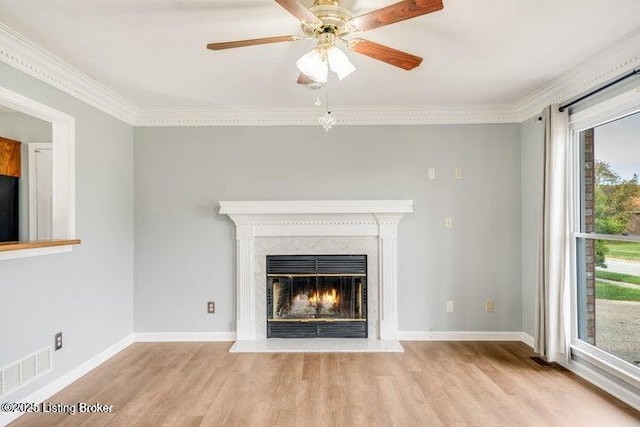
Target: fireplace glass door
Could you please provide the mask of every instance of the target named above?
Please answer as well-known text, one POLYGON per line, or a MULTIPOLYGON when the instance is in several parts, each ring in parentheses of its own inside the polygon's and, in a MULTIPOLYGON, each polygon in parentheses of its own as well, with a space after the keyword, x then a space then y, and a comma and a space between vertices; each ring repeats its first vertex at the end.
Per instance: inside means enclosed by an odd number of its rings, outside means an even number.
POLYGON ((367 337, 366 280, 366 255, 305 255, 303 256, 267 256, 267 337, 367 337))

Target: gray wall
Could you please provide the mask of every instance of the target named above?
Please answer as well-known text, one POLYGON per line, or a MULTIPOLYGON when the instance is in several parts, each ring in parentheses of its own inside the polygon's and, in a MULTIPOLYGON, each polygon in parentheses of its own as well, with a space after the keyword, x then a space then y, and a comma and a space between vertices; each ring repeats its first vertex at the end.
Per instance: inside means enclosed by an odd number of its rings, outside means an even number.
POLYGON ((76 120, 76 162, 77 234, 84 242, 69 253, 0 261, 0 367, 52 343, 54 334, 61 330, 64 335, 64 348, 53 355, 54 371, 2 400, 17 401, 90 359, 132 332, 133 284, 133 135, 131 127, 19 71, 0 62, 0 85, 74 116, 76 120))
POLYGON ((52 138, 52 124, 22 113, 14 112, 0 112, 0 136, 21 142, 21 177, 19 183, 19 237, 21 241, 29 240, 29 216, 28 207, 29 203, 28 184, 29 173, 28 164, 28 149, 27 144, 34 142, 51 142, 52 138))
POLYGON ((543 178, 544 166, 544 121, 535 116, 521 124, 521 166, 522 196, 521 200, 522 222, 521 236, 522 240, 522 301, 523 331, 532 336, 534 335, 535 284, 537 275, 537 263, 538 235, 542 211, 543 178))
POLYGON ((234 227, 228 217, 217 214, 217 203, 222 200, 362 199, 414 199, 416 211, 402 219, 399 229, 399 329, 406 331, 522 331, 521 240, 520 125, 500 125, 337 127, 327 134, 319 127, 136 128, 134 149, 135 193, 135 332, 170 332, 235 331, 235 250, 234 227), (484 299, 495 299, 495 313, 484 313, 484 299), (216 300, 216 315, 206 315, 205 301, 216 300), (437 168, 437 180, 427 181, 428 167, 437 168), (454 167, 463 167, 464 180, 454 180, 454 167), (446 300, 454 299, 455 313, 445 313, 446 300), (444 217, 453 216, 454 229, 444 229, 444 217))

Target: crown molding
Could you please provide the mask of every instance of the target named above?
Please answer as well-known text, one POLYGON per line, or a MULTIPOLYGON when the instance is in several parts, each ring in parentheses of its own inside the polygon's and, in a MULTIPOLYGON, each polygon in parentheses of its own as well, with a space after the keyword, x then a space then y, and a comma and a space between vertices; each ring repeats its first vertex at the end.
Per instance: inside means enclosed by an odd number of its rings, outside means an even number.
POLYGON ((516 103, 515 108, 518 112, 520 123, 540 113, 546 106, 556 103, 562 103, 573 99, 590 90, 640 66, 640 32, 635 32, 612 46, 585 60, 567 72, 516 103))
MULTIPOLYGON (((417 107, 412 109, 393 107, 385 107, 360 109, 352 108, 332 108, 332 115, 337 121, 337 125, 407 125, 452 124, 511 123, 519 123, 519 114, 513 107, 488 105, 489 106, 459 107, 417 107)), ((180 111, 158 110, 148 110, 140 111, 135 122, 135 126, 163 127, 178 126, 280 126, 289 125, 298 126, 319 125, 319 118, 325 113, 321 108, 311 110, 249 111, 238 111, 186 110, 180 111)))
MULTIPOLYGON (((315 126, 323 113, 322 109, 300 110, 268 110, 248 111, 212 110, 176 110, 142 109, 94 80, 73 66, 49 52, 0 21, 0 61, 26 73, 132 126, 150 127, 231 126, 315 126)), ((512 105, 436 106, 417 106, 412 108, 392 106, 371 108, 338 108, 331 110, 339 125, 408 125, 455 124, 520 123, 540 113, 547 105, 567 101, 624 73, 640 66, 640 32, 635 32, 615 45, 587 59, 566 73, 512 105)))
POLYGON ((138 108, 133 104, 100 84, 70 64, 64 61, 28 39, 7 25, 0 22, 0 61, 1 61, 94 107, 128 124, 133 125, 138 108))

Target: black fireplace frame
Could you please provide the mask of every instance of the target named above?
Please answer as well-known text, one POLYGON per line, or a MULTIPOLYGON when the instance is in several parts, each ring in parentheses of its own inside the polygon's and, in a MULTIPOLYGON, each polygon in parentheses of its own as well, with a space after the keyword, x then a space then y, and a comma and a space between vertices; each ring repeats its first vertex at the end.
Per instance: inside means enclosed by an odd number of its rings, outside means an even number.
POLYGON ((267 283, 266 301, 267 305, 267 338, 368 338, 367 273, 367 255, 268 255, 266 259, 267 283), (365 315, 364 319, 345 321, 325 319, 306 319, 298 321, 281 321, 272 318, 273 308, 273 292, 272 285, 269 279, 269 275, 292 275, 294 274, 316 274, 316 281, 322 275, 333 275, 337 274, 354 275, 364 275, 364 284, 361 304, 365 315))

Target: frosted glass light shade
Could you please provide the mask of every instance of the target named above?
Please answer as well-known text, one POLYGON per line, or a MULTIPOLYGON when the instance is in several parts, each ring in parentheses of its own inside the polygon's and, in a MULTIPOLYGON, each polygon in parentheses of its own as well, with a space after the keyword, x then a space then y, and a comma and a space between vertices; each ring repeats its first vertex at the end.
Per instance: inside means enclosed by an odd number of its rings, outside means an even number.
POLYGON ((325 56, 317 49, 312 49, 299 59, 296 64, 300 71, 315 81, 321 83, 326 83, 328 75, 328 66, 325 56))
POLYGON ((336 73, 341 81, 355 70, 355 66, 351 63, 346 54, 336 47, 334 46, 327 49, 327 57, 329 65, 332 71, 336 73))

